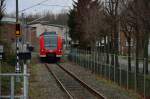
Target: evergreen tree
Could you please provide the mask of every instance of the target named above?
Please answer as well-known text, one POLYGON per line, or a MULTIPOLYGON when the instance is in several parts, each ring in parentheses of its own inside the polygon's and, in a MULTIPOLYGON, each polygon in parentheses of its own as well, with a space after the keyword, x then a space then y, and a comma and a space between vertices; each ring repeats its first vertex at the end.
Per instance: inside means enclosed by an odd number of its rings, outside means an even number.
POLYGON ((99 27, 98 29, 99 25, 100 11, 101 6, 99 0, 79 0, 76 2, 74 2, 74 19, 70 19, 71 17, 68 19, 73 20, 74 20, 75 25, 74 27, 70 27, 70 30, 74 30, 74 32, 73 33, 76 34, 77 37, 75 37, 73 35, 71 31, 70 34, 73 40, 75 38, 79 41, 80 46, 84 47, 91 46, 95 45, 96 39, 96 34, 99 33, 99 27))
POLYGON ((79 35, 78 32, 75 31, 76 22, 75 19, 75 13, 76 13, 75 9, 74 9, 70 10, 70 11, 68 15, 69 19, 68 19, 69 33, 70 36, 74 42, 77 42, 78 40, 79 35))

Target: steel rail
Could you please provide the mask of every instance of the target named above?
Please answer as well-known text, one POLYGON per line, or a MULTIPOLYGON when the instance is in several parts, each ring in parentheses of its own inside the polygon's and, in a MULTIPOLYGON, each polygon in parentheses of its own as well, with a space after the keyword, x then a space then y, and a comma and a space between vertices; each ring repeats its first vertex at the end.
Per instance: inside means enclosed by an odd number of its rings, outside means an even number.
POLYGON ((58 66, 63 70, 77 81, 84 87, 88 90, 93 94, 99 98, 97 99, 107 99, 105 96, 100 93, 90 86, 88 85, 77 77, 77 76, 70 71, 69 71, 63 67, 59 64, 57 62, 57 66, 58 66))
POLYGON ((49 71, 56 81, 65 92, 65 93, 68 95, 69 99, 75 99, 73 97, 69 92, 64 86, 61 82, 57 77, 48 66, 46 63, 45 66, 47 69, 49 71))

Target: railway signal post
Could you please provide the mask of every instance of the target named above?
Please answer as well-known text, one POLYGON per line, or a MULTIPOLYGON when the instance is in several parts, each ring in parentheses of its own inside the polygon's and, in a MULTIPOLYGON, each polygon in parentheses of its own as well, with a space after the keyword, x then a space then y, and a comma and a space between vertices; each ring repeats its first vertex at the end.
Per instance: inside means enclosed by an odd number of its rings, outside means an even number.
MULTIPOLYGON (((18 0, 16 0, 16 34, 15 32, 16 38, 16 73, 19 73, 20 71, 19 58, 19 36, 21 35, 20 30, 20 26, 19 22, 18 13, 19 12, 18 9, 18 0)), ((17 81, 19 81, 19 78, 17 78, 17 81)))
POLYGON ((16 73, 19 73, 20 71, 19 58, 19 36, 21 35, 20 30, 20 24, 17 23, 16 26, 16 73))

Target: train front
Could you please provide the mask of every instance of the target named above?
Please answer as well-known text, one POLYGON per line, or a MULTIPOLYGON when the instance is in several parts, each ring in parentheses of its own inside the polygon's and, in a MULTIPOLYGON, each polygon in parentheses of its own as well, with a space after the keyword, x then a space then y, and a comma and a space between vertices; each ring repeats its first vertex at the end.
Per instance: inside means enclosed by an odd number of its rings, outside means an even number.
POLYGON ((55 60, 59 61, 62 55, 62 42, 61 35, 60 37, 57 33, 56 35, 56 32, 45 32, 41 35, 40 40, 40 57, 42 61, 46 60, 48 61, 55 60))

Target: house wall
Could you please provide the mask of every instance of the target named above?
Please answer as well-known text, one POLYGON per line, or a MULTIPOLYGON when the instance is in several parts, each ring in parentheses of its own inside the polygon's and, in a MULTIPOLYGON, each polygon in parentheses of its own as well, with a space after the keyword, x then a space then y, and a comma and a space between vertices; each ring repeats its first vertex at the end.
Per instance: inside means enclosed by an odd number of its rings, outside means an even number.
POLYGON ((1 27, 2 37, 3 40, 5 40, 9 43, 15 42, 16 37, 15 33, 16 25, 14 24, 3 23, 1 27))
MULTIPOLYGON (((120 34, 120 40, 119 44, 120 46, 119 51, 120 49, 120 54, 125 55, 128 53, 128 43, 124 33, 122 31, 120 34)), ((135 45, 133 41, 133 38, 131 41, 131 54, 134 54, 135 52, 135 45)))

